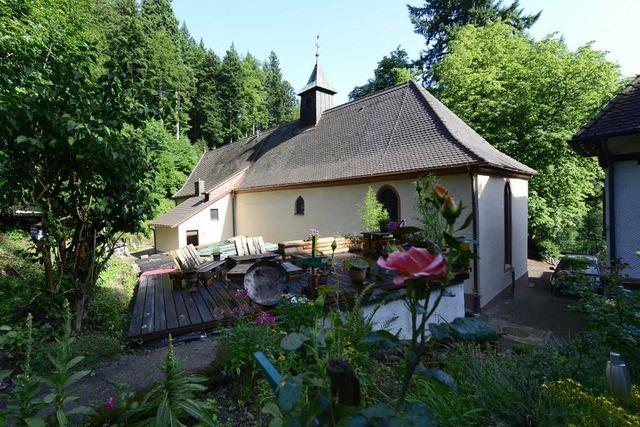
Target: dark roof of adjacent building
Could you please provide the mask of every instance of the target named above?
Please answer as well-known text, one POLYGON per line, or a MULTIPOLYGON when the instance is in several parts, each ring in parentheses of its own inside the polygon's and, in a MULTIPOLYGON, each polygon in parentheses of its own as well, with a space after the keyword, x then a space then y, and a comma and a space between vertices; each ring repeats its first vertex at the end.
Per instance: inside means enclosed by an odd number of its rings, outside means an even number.
POLYGON ((593 154, 591 150, 586 147, 581 146, 588 145, 602 138, 617 136, 640 132, 640 74, 619 93, 588 123, 573 137, 570 143, 575 149, 584 154, 593 154))
POLYGON ((182 223, 197 213, 214 203, 217 200, 213 199, 208 200, 205 195, 203 195, 190 197, 166 213, 152 221, 151 224, 154 225, 169 227, 174 227, 182 223))
POLYGON ((179 198, 193 196, 195 180, 204 179, 207 190, 239 172, 247 170, 237 189, 253 189, 381 176, 398 175, 403 173, 476 166, 487 166, 524 175, 533 175, 536 171, 497 150, 428 92, 412 81, 324 111, 316 126, 301 128, 298 121, 287 123, 276 128, 208 152, 204 154, 184 185, 173 197, 179 198))

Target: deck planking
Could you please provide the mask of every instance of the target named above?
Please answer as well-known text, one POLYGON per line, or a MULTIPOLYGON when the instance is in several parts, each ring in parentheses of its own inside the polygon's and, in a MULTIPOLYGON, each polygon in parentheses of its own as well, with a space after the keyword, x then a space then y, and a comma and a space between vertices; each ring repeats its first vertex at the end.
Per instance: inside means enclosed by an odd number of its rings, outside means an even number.
MULTIPOLYGON (((133 339, 150 340, 165 337, 171 334, 175 336, 189 332, 215 329, 231 322, 238 316, 249 316, 262 309, 251 301, 242 299, 237 292, 243 285, 217 278, 212 280, 205 286, 199 286, 193 289, 173 290, 168 274, 140 275, 128 336, 133 339)), ((329 285, 340 289, 340 300, 352 298, 363 290, 365 286, 358 286, 351 284, 348 273, 340 271, 329 276, 329 285)), ((390 275, 372 283, 375 285, 366 293, 371 294, 376 290, 394 289, 390 275)), ((302 285, 309 280, 309 273, 304 273, 296 280, 292 280, 289 285, 290 293, 294 295, 299 294, 302 285)), ((329 294, 326 299, 327 305, 336 303, 335 295, 329 294)))

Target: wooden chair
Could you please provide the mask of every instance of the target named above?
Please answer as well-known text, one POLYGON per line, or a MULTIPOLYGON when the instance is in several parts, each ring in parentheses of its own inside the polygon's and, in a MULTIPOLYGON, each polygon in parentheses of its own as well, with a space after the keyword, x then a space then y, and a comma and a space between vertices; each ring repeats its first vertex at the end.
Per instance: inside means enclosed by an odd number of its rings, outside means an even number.
POLYGON ((211 277, 221 271, 226 261, 222 260, 212 261, 207 261, 202 259, 193 245, 190 244, 185 247, 169 252, 178 267, 179 271, 170 275, 174 288, 179 288, 182 280, 186 279, 188 283, 194 285, 200 282, 205 282, 211 277))
POLYGON ((273 260, 278 258, 278 254, 267 250, 265 243, 262 236, 252 237, 238 236, 231 239, 234 241, 237 255, 228 256, 229 258, 237 264, 252 263, 261 260, 273 260))

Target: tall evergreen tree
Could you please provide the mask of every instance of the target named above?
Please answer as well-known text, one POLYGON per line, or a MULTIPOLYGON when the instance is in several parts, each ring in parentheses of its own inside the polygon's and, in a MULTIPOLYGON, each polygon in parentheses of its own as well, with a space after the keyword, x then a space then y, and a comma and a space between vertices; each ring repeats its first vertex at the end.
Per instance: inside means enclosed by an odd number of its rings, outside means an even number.
POLYGON ((174 14, 169 0, 143 0, 141 7, 141 17, 148 39, 148 49, 146 53, 149 63, 149 79, 154 89, 148 103, 149 107, 155 110, 157 117, 162 120, 166 128, 175 134, 184 134, 187 130, 188 114, 195 85, 192 71, 184 57, 184 49, 186 45, 183 34, 179 31, 178 22, 174 14))
POLYGON ((515 0, 508 6, 503 6, 501 0, 426 0, 422 7, 408 5, 409 14, 416 33, 425 37, 427 48, 421 52, 421 56, 417 63, 423 70, 423 78, 426 83, 431 83, 433 75, 433 66, 440 62, 444 55, 448 52, 449 44, 456 30, 468 24, 483 26, 501 19, 519 31, 523 31, 531 27, 538 19, 541 13, 525 14, 519 4, 519 0, 515 0))
POLYGON ((189 136, 192 141, 204 140, 209 147, 214 147, 220 145, 224 142, 223 125, 218 93, 219 87, 218 76, 221 71, 221 61, 213 51, 205 49, 201 41, 199 48, 203 53, 202 59, 197 65, 195 69, 196 82, 196 91, 190 116, 191 116, 189 136))
POLYGON ((274 51, 271 51, 269 58, 263 65, 265 98, 267 106, 268 116, 268 127, 270 128, 294 119, 297 111, 297 102, 296 95, 290 83, 283 79, 278 57, 274 51))
POLYGON ((145 21, 145 27, 150 33, 158 31, 163 31, 167 33, 172 40, 177 40, 177 38, 179 31, 178 21, 174 14, 171 4, 171 0, 143 0, 141 4, 141 9, 142 15, 145 21))
POLYGON ((241 118, 243 106, 243 69, 242 62, 233 44, 226 52, 217 80, 219 86, 218 95, 223 129, 222 134, 223 143, 226 143, 237 140, 244 135, 241 126, 241 118))

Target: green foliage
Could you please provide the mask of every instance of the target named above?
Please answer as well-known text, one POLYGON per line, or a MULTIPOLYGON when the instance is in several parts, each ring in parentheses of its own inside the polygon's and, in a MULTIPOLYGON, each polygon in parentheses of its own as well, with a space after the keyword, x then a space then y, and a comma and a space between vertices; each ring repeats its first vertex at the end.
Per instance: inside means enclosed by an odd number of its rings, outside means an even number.
POLYGON ((129 306, 138 278, 131 264, 118 257, 113 257, 109 262, 99 277, 94 295, 87 307, 88 318, 87 325, 92 330, 120 338, 129 324, 129 306))
POLYGON ((297 298, 294 300, 287 300, 278 305, 275 310, 277 316, 280 322, 280 327, 286 331, 296 332, 304 328, 311 328, 321 316, 323 311, 323 307, 319 307, 312 301, 310 301, 305 298, 297 298))
POLYGON ((457 30, 468 24, 483 26, 501 20, 508 23, 512 28, 518 31, 523 31, 531 27, 538 19, 541 13, 526 15, 519 6, 519 0, 515 0, 508 6, 503 6, 502 1, 488 0, 426 0, 423 7, 408 5, 410 19, 414 27, 414 31, 425 38, 426 47, 417 63, 423 70, 423 80, 430 83, 433 78, 433 67, 438 64, 450 49, 450 43, 457 30))
POLYGON ((437 244, 441 244, 446 227, 446 220, 440 213, 440 208, 437 204, 433 203, 432 195, 434 191, 434 186, 440 184, 435 176, 427 176, 427 177, 417 180, 415 184, 416 193, 415 202, 416 209, 421 230, 426 239, 437 244))
POLYGON ((388 220, 388 213, 381 202, 377 198, 375 193, 372 187, 368 187, 367 191, 363 199, 361 204, 358 205, 358 210, 362 225, 363 231, 380 231, 380 222, 386 219, 388 220))
POLYGON ((358 256, 357 256, 347 258, 343 261, 342 266, 345 270, 353 270, 351 269, 360 270, 366 270, 369 268, 369 264, 367 260, 363 258, 358 256))
MULTIPOLYGON (((29 423, 37 420, 37 414, 42 408, 46 407, 46 403, 39 397, 40 390, 38 381, 32 376, 31 365, 31 358, 33 346, 32 327, 32 316, 29 314, 26 321, 26 344, 24 348, 24 359, 20 365, 22 373, 17 375, 13 380, 13 389, 7 397, 6 403, 6 408, 0 412, 0 421, 10 422, 14 422, 18 425, 29 425, 29 423)), ((0 377, 4 378, 9 372, 5 371, 0 373, 0 377)))
POLYGON ((580 302, 570 308, 586 316, 588 324, 587 337, 593 346, 607 347, 612 351, 619 352, 627 363, 633 380, 637 381, 640 377, 640 318, 638 314, 640 310, 640 294, 625 288, 622 283, 625 278, 623 274, 623 265, 614 262, 611 266, 600 266, 603 271, 604 289, 604 295, 595 292, 591 280, 577 276, 574 288, 580 297, 580 302))
POLYGON ((87 414, 88 408, 81 406, 77 406, 72 409, 68 408, 69 404, 77 402, 80 398, 71 394, 69 388, 84 377, 89 374, 89 370, 83 370, 79 371, 74 368, 83 360, 83 356, 74 356, 72 350, 72 346, 74 339, 71 335, 71 321, 72 319, 68 304, 65 299, 63 333, 62 337, 56 339, 56 343, 48 357, 52 367, 51 371, 46 375, 42 377, 42 381, 52 389, 42 400, 55 411, 54 415, 56 420, 59 425, 64 426, 68 424, 70 415, 79 414, 87 414))
POLYGON ((349 99, 354 100, 373 93, 408 81, 415 80, 417 76, 413 63, 409 58, 407 52, 399 47, 398 47, 379 62, 374 72, 374 77, 368 81, 365 85, 355 87, 349 94, 349 99))
POLYGON ((474 400, 471 396, 463 395, 459 395, 456 391, 447 389, 441 391, 436 387, 432 381, 422 377, 417 377, 407 395, 407 402, 424 402, 434 413, 438 421, 438 425, 446 427, 469 426, 482 425, 477 415, 479 411, 474 400))
POLYGON ((538 171, 529 183, 529 236, 532 242, 532 250, 542 255, 548 255, 566 244, 567 230, 575 229, 583 220, 601 188, 602 172, 595 159, 580 158, 566 143, 575 133, 620 88, 620 74, 618 66, 608 61, 604 52, 596 51, 589 44, 571 52, 562 40, 551 36, 538 42, 515 30, 508 24, 500 22, 481 27, 470 25, 459 30, 450 45, 450 51, 436 68, 437 90, 442 101, 498 149, 538 171))
POLYGON ((568 379, 544 384, 539 412, 540 416, 539 425, 552 426, 562 426, 566 425, 577 426, 635 426, 640 425, 640 390, 634 386, 631 399, 625 406, 621 405, 608 396, 601 396, 595 395, 587 390, 578 382, 568 379))
POLYGON ((257 325, 253 322, 245 320, 239 320, 234 326, 225 331, 221 343, 221 364, 228 373, 236 378, 236 390, 242 399, 250 399, 256 396, 251 394, 256 384, 259 373, 259 368, 253 357, 254 352, 261 351, 268 357, 272 359, 276 356, 277 336, 269 325, 257 325))
POLYGON ((154 385, 152 389, 145 397, 139 407, 134 408, 125 415, 125 424, 135 422, 145 425, 174 426, 181 426, 185 425, 182 420, 190 417, 207 426, 213 426, 217 425, 205 408, 204 404, 194 399, 196 393, 205 391, 206 387, 202 383, 207 379, 199 376, 190 376, 180 365, 174 354, 172 340, 170 335, 167 354, 162 367, 164 379, 154 385))

